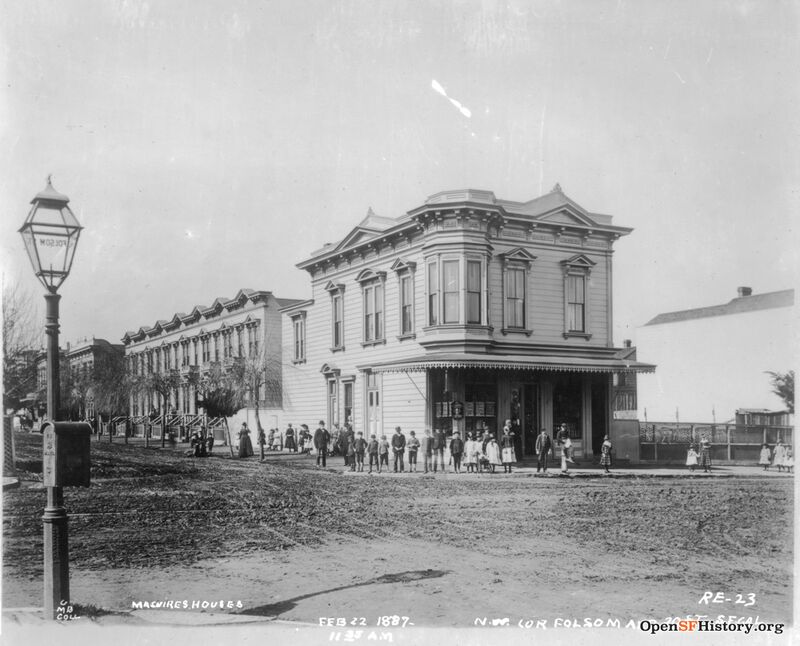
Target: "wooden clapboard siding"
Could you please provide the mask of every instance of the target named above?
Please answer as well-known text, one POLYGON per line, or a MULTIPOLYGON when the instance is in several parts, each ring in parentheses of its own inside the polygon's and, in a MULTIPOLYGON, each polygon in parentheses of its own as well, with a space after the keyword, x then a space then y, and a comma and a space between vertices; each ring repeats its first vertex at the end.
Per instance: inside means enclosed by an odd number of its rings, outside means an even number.
POLYGON ((413 373, 384 373, 382 377, 383 407, 382 413, 384 430, 388 433, 393 431, 396 426, 400 426, 403 432, 407 435, 413 429, 419 438, 424 433, 425 425, 425 414, 427 403, 426 375, 422 371, 413 373))

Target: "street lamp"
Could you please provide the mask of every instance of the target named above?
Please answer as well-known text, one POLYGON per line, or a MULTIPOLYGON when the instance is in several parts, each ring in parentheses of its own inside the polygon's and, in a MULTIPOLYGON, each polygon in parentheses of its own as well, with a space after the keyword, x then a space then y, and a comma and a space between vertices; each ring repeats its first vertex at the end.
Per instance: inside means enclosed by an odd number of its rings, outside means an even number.
MULTIPOLYGON (((82 227, 68 206, 69 198, 55 191, 48 175, 46 188, 33 198, 31 211, 19 231, 22 237, 36 276, 45 287, 46 315, 45 329, 47 341, 47 418, 54 422, 58 416, 60 400, 59 353, 59 295, 57 290, 69 274, 82 227)), ((44 609, 46 618, 55 619, 61 602, 69 602, 69 577, 67 515, 64 507, 62 486, 47 486, 47 504, 43 514, 44 536, 44 609)))

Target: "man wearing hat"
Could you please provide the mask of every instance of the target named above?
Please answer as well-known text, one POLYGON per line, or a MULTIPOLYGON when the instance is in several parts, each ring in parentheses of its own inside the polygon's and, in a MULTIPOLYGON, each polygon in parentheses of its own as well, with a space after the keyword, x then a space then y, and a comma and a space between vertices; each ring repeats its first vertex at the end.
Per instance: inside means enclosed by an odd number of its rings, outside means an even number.
POLYGON ((547 469, 547 457, 552 447, 552 443, 544 428, 542 428, 538 437, 537 438, 535 446, 535 450, 538 457, 537 466, 537 473, 541 471, 546 473, 547 469))
POLYGON ((399 471, 404 473, 404 455, 406 443, 405 436, 401 433, 401 429, 398 425, 395 429, 395 433, 392 437, 391 445, 394 453, 394 473, 398 472, 398 461, 399 463, 399 471))
POLYGON ((321 462, 322 467, 325 468, 326 464, 327 448, 330 440, 330 435, 327 429, 326 430, 324 420, 320 420, 318 427, 315 432, 313 438, 313 443, 314 447, 317 451, 316 465, 319 467, 321 462))

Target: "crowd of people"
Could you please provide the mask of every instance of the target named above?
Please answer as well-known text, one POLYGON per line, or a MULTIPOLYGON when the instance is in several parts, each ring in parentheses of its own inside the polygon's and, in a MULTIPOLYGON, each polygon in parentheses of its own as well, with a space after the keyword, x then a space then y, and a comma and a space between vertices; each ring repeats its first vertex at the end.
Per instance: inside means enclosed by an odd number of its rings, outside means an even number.
MULTIPOLYGON (((391 436, 365 433, 354 430, 350 424, 329 431, 322 419, 313 434, 305 423, 295 427, 291 422, 283 432, 276 428, 259 429, 257 439, 261 461, 265 460, 267 452, 282 451, 316 455, 317 466, 326 467, 328 456, 343 456, 346 467, 355 472, 381 473, 385 471, 435 473, 451 471, 455 473, 495 473, 500 466, 504 473, 510 473, 517 462, 516 438, 511 421, 507 419, 499 438, 486 427, 481 431, 469 431, 464 434, 437 429, 427 429, 419 437, 413 429, 406 435, 398 425, 391 436)), ((538 457, 537 472, 546 472, 549 458, 558 449, 561 455, 561 471, 567 473, 569 464, 574 464, 572 444, 566 424, 562 424, 553 441, 543 428, 536 440, 535 452, 538 457)), ((239 432, 239 458, 253 456, 249 427, 244 422, 239 432)), ((608 474, 611 464, 612 446, 606 435, 602 447, 601 464, 608 474)))

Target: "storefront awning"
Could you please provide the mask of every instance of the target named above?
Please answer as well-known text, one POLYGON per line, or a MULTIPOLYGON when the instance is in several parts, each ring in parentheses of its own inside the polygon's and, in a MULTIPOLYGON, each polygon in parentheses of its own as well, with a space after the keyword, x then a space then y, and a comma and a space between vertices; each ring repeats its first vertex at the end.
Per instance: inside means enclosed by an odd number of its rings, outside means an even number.
POLYGON ((656 365, 612 357, 602 358, 566 356, 498 355, 485 355, 465 353, 437 353, 413 358, 358 367, 361 371, 366 369, 376 372, 423 372, 430 369, 457 368, 480 368, 502 370, 541 370, 552 371, 605 373, 626 372, 649 373, 655 372, 656 365))

